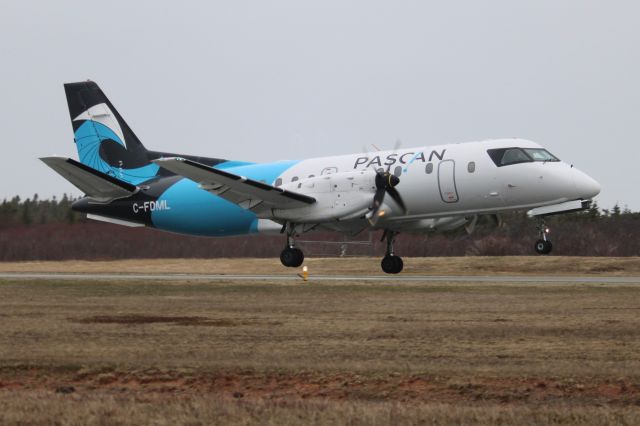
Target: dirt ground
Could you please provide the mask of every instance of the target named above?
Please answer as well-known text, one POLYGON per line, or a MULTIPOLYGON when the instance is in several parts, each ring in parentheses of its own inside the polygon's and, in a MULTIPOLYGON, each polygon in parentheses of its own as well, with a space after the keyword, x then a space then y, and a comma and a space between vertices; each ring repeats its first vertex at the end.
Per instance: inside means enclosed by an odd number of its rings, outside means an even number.
POLYGON ((88 371, 35 367, 21 369, 9 368, 2 372, 1 390, 17 392, 38 389, 50 391, 59 394, 86 393, 157 398, 191 398, 203 395, 215 395, 230 399, 268 400, 288 403, 314 399, 337 401, 356 400, 405 403, 440 403, 461 405, 481 402, 499 404, 522 403, 537 405, 562 404, 577 406, 584 405, 635 406, 640 404, 640 384, 628 378, 609 379, 593 378, 586 380, 551 378, 478 377, 471 380, 464 380, 425 374, 410 374, 392 373, 375 376, 342 372, 326 374, 319 372, 299 372, 218 371, 214 372, 174 370, 122 370, 111 368, 88 371))
MULTIPOLYGON (((402 274, 411 275, 574 275, 640 276, 640 257, 609 258, 605 257, 529 256, 512 256, 510 257, 458 257, 404 258, 405 267, 402 274)), ((288 274, 300 272, 300 268, 291 269, 283 267, 278 259, 221 259, 144 259, 91 262, 87 261, 35 262, 0 262, 0 272, 120 273, 185 273, 208 274, 288 274)), ((352 274, 381 275, 379 258, 356 257, 354 258, 307 258, 305 262, 311 274, 330 275, 352 274)))
MULTIPOLYGON (((111 282, 0 280, 0 424, 526 424, 640 424, 640 278, 638 284, 572 283, 568 284, 415 282, 318 282, 311 284, 293 281, 184 281, 111 282)), ((622 270, 593 272, 584 275, 634 274, 634 258, 582 265, 582 270, 614 265, 622 270)), ((182 261, 165 262, 166 269, 185 267, 182 261)), ((105 266, 81 264, 92 271, 105 266)))

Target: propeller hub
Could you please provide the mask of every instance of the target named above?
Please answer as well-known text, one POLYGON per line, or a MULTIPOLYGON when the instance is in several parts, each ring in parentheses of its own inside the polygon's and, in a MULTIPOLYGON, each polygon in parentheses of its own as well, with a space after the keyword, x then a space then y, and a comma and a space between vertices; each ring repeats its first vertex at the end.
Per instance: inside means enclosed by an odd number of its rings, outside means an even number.
POLYGON ((385 195, 387 194, 396 202, 405 215, 407 211, 406 207, 399 193, 395 188, 400 182, 400 179, 396 176, 388 172, 380 171, 376 171, 375 182, 376 189, 371 207, 370 214, 367 216, 371 224, 375 226, 378 218, 382 217, 387 213, 383 210, 380 210, 384 200, 385 195))
POLYGON ((396 176, 387 172, 378 172, 375 179, 376 189, 385 189, 394 187, 398 185, 401 180, 396 176))

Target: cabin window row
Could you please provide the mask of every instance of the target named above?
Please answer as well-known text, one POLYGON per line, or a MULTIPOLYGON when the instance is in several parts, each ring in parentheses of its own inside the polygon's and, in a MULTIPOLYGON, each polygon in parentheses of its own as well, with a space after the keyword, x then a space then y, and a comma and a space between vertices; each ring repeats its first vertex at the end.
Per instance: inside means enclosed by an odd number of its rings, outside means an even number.
MULTIPOLYGON (((467 164, 467 171, 470 173, 474 173, 476 169, 476 163, 472 161, 467 164)), ((434 167, 432 162, 426 164, 425 169, 425 173, 427 174, 432 174, 434 167)))
MULTIPOLYGON (((425 174, 432 174, 434 167, 432 162, 426 164, 425 169, 425 174)), ((402 166, 395 166, 393 173, 396 177, 400 177, 403 170, 402 166)), ((469 173, 474 173, 476 168, 475 162, 468 162, 467 169, 469 173)), ((283 184, 283 178, 277 178, 274 185, 278 187, 283 184)), ((291 178, 291 182, 295 182, 299 180, 299 176, 295 176, 291 178)), ((382 167, 376 171, 381 172, 385 171, 382 167)), ((307 177, 312 178, 316 176, 312 174, 307 177)))

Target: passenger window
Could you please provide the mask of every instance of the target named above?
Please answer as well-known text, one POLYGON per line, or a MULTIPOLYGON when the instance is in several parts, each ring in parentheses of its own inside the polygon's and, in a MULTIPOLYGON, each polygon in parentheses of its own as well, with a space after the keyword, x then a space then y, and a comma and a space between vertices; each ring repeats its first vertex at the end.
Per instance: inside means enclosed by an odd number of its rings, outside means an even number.
POLYGON ((402 173, 402 167, 400 166, 396 166, 393 173, 396 177, 400 177, 402 173))
POLYGON ((427 163, 425 170, 426 174, 431 174, 433 171, 433 163, 427 163))
POLYGON ((475 161, 474 163, 473 161, 468 163, 468 167, 467 168, 469 173, 474 173, 475 171, 475 161))
POLYGON ((299 180, 300 179, 296 176, 294 176, 291 180, 291 182, 294 182, 299 180))
POLYGON ((307 177, 309 178, 313 178, 316 176, 312 174, 307 177))
POLYGON ((282 185, 282 178, 277 178, 274 184, 277 188, 278 187, 282 185))

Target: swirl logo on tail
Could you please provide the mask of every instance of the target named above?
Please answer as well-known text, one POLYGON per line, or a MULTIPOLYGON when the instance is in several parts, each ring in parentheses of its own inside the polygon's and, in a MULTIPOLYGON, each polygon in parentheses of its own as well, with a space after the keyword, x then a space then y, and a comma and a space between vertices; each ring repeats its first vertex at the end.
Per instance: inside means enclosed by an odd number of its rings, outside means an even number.
POLYGON ((88 120, 99 123, 105 126, 118 136, 118 137, 115 141, 119 143, 126 148, 127 148, 126 142, 121 128, 115 116, 105 102, 91 107, 72 120, 75 121, 88 120))

